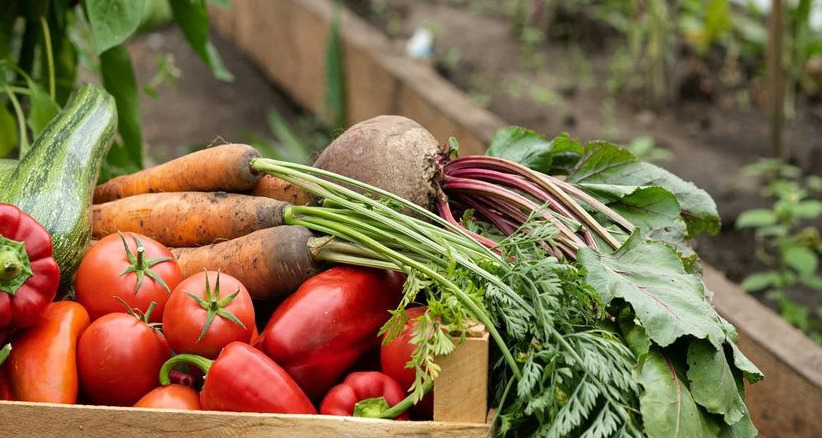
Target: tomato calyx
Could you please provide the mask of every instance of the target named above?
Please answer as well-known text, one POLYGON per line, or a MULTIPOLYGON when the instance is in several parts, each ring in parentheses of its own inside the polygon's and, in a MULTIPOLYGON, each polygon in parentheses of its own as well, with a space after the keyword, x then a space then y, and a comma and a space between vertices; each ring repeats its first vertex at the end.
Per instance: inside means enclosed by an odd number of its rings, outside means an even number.
POLYGON ((7 293, 13 297, 19 288, 33 275, 31 268, 30 261, 23 242, 15 241, 0 235, 0 291, 7 293))
POLYGON ((206 286, 205 291, 205 299, 201 298, 191 293, 186 292, 187 295, 196 301, 199 306, 207 312, 207 316, 202 330, 197 340, 198 344, 204 338, 213 321, 215 316, 219 316, 239 325, 242 329, 246 329, 245 325, 233 314, 225 308, 236 298, 240 291, 240 289, 225 297, 220 300, 220 274, 218 271, 215 287, 212 292, 207 274, 205 277, 206 286))
POLYGON ((162 324, 160 323, 150 323, 149 321, 152 313, 156 306, 156 302, 152 301, 149 305, 145 312, 143 312, 139 309, 130 307, 128 303, 119 296, 114 296, 114 298, 118 300, 125 307, 128 314, 136 318, 147 325, 154 330, 161 334, 160 328, 162 324))
POLYGON ((171 290, 162 278, 152 268, 155 264, 173 260, 173 257, 160 257, 152 259, 145 259, 145 248, 139 238, 133 232, 132 235, 137 245, 136 256, 131 251, 123 235, 118 231, 123 243, 129 263, 129 265, 119 276, 121 277, 132 272, 136 274, 138 279, 135 287, 134 294, 137 294, 146 275, 162 286, 170 296, 171 290))

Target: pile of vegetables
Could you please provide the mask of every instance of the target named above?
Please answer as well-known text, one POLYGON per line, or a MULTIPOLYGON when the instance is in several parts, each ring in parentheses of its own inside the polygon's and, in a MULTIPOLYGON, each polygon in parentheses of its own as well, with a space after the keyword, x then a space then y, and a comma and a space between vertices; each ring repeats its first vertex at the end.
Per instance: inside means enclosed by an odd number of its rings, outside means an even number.
POLYGON ((458 157, 455 139, 444 146, 413 120, 386 115, 354 125, 333 142, 312 166, 265 159, 247 145, 221 145, 94 186, 116 118, 104 93, 89 85, 46 128, 25 157, 0 172, 13 186, 0 197, 0 218, 11 218, 0 232, 0 328, 10 341, 8 360, 0 370, 0 399, 186 409, 366 416, 402 420, 431 418, 439 368, 437 358, 450 353, 480 323, 493 343, 490 382, 496 432, 502 436, 609 437, 705 437, 757 435, 744 402, 743 381, 757 382, 762 374, 736 347, 736 330, 713 309, 688 240, 701 231, 716 232, 720 223, 712 199, 703 191, 607 142, 581 144, 564 135, 552 141, 519 127, 500 131, 485 156, 458 157), (89 139, 84 147, 74 140, 79 134, 89 139))

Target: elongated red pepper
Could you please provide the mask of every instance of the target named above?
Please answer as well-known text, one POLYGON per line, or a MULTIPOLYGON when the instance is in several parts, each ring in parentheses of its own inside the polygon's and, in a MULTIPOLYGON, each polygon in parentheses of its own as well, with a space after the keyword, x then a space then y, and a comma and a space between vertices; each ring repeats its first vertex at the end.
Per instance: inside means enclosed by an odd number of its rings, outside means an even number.
POLYGON ((0 329, 29 327, 37 322, 56 294, 60 278, 59 268, 53 257, 53 246, 48 231, 32 217, 11 204, 0 204, 0 329))
POLYGON ((400 301, 403 279, 401 274, 380 270, 347 266, 340 266, 325 271, 309 279, 293 294, 286 299, 274 312, 256 345, 285 369, 312 399, 319 399, 336 383, 341 375, 367 350, 379 342, 377 335, 379 328, 391 317, 389 310, 394 309, 400 301))
MULTIPOLYGON (((355 372, 348 375, 342 383, 332 388, 321 402, 320 413, 326 415, 377 417, 380 412, 401 402, 406 396, 405 392, 395 380, 383 373, 372 371, 355 372)), ((409 413, 405 412, 395 418, 399 420, 409 420, 409 413)))
POLYGON ((169 373, 174 366, 182 364, 190 364, 202 370, 206 375, 200 397, 202 409, 224 411, 299 414, 317 414, 316 409, 308 398, 290 376, 276 363, 264 354, 247 344, 235 341, 225 347, 214 361, 196 355, 182 354, 173 357, 164 364, 160 372, 160 383, 165 386, 170 384, 169 373))
POLYGON ((89 314, 80 304, 70 301, 59 301, 50 304, 38 324, 23 331, 12 340, 13 347, 6 366, 15 399, 21 401, 60 403, 71 404, 76 403, 79 387, 76 350, 79 337, 90 324, 89 314))

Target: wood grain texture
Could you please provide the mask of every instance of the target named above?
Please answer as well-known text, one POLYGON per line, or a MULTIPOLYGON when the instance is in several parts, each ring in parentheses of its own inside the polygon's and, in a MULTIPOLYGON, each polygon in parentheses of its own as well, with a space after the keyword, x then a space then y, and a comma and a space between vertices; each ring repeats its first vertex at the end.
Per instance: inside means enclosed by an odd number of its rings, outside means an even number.
POLYGON ((481 337, 469 337, 449 355, 438 359, 438 363, 441 367, 440 374, 435 382, 434 399, 434 421, 485 423, 488 411, 487 406, 489 333, 484 332, 481 337))
POLYGON ((79 406, 0 401, 0 423, 3 437, 72 438, 151 438, 155 437, 196 438, 226 437, 237 438, 321 438, 344 437, 379 438, 387 437, 478 438, 486 437, 487 427, 481 424, 424 422, 403 422, 342 417, 321 416, 182 411, 130 408, 79 406))

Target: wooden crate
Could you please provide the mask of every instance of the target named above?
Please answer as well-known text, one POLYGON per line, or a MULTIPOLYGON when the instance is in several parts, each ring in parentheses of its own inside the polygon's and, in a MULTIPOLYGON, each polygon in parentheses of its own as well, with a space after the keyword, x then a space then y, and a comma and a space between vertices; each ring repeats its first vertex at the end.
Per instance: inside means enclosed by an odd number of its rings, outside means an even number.
POLYGON ((379 438, 394 436, 476 438, 486 437, 488 432, 487 413, 488 337, 487 332, 481 336, 467 338, 452 354, 439 361, 442 369, 434 390, 434 421, 408 422, 313 415, 294 415, 167 410, 0 401, 0 437, 70 438, 130 438, 173 437, 312 438, 348 437, 379 438))

